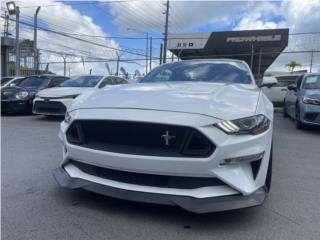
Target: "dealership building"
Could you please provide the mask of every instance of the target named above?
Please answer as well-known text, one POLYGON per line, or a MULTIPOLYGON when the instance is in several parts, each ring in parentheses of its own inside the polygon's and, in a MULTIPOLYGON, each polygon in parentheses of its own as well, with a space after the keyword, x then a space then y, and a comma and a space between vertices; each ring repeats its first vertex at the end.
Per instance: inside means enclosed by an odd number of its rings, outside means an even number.
POLYGON ((208 58, 229 58, 243 60, 250 66, 255 77, 260 78, 268 68, 288 45, 288 41, 289 29, 274 29, 270 30, 255 30, 237 31, 193 33, 181 34, 172 34, 168 36, 168 49, 177 57, 182 60, 208 58))

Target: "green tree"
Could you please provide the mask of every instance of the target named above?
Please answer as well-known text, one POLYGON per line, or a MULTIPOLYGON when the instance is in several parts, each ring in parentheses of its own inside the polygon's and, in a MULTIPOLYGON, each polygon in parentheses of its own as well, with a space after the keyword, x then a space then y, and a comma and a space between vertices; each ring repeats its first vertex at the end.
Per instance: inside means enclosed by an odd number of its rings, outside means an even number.
POLYGON ((290 68, 289 69, 292 73, 296 67, 301 67, 301 64, 295 61, 291 61, 287 64, 285 65, 290 68))

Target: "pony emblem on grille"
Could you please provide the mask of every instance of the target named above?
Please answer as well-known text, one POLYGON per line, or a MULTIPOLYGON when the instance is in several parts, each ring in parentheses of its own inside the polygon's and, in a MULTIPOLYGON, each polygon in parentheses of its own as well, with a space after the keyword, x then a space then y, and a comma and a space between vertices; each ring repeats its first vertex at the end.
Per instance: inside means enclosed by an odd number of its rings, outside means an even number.
POLYGON ((166 147, 167 146, 169 146, 170 145, 170 141, 175 138, 177 137, 175 136, 170 136, 169 131, 166 131, 165 134, 161 135, 161 139, 164 139, 166 147))

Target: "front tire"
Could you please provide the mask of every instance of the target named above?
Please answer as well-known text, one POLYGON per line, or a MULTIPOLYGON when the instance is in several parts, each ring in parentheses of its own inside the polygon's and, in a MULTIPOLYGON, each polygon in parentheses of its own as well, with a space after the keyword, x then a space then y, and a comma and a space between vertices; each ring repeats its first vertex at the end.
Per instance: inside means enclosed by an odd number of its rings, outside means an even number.
POLYGON ((298 105, 297 104, 295 111, 295 124, 297 129, 301 129, 303 128, 303 124, 300 120, 300 110, 298 105))
POLYGON ((283 111, 283 116, 284 118, 288 118, 289 116, 286 109, 286 104, 284 100, 283 111))
POLYGON ((267 189, 267 192, 269 192, 271 188, 272 172, 272 167, 273 151, 271 146, 271 150, 269 160, 268 169, 266 177, 266 181, 265 185, 267 189))

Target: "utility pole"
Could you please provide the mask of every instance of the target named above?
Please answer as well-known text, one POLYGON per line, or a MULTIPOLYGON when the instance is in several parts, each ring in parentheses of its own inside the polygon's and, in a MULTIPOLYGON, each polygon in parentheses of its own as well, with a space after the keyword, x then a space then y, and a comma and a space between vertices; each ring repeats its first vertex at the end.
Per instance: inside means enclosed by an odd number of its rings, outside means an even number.
POLYGON ((20 10, 18 6, 17 5, 15 9, 16 11, 16 40, 15 44, 16 54, 16 61, 15 72, 16 76, 19 76, 20 74, 20 52, 19 35, 19 24, 20 14, 20 10))
POLYGON ((168 32, 168 28, 169 12, 169 0, 167 0, 166 5, 166 13, 165 11, 166 17, 165 25, 164 42, 164 48, 163 59, 163 63, 166 63, 167 47, 168 32))
POLYGON ((152 37, 150 37, 150 52, 149 56, 150 54, 149 67, 149 71, 151 71, 152 67, 152 37))
POLYGON ((118 54, 117 63, 117 67, 116 76, 118 76, 119 71, 119 67, 120 57, 118 54))
POLYGON ((251 70, 253 69, 253 65, 254 55, 254 47, 252 43, 252 47, 251 51, 252 49, 251 54, 250 66, 251 70))
POLYGON ((310 73, 312 73, 313 63, 313 48, 311 51, 311 55, 310 68, 310 73))
POLYGON ((149 49, 148 44, 149 40, 148 37, 149 39, 148 32, 146 32, 146 75, 148 71, 148 53, 149 49))
POLYGON ((66 76, 66 56, 63 56, 64 64, 64 76, 66 76))
POLYGON ((162 64, 163 54, 163 45, 161 42, 160 47, 160 58, 159 56, 160 62, 160 66, 162 64))
POLYGON ((39 8, 38 6, 34 15, 34 73, 37 74, 38 72, 38 58, 37 41, 37 17, 41 7, 39 5, 39 8))

